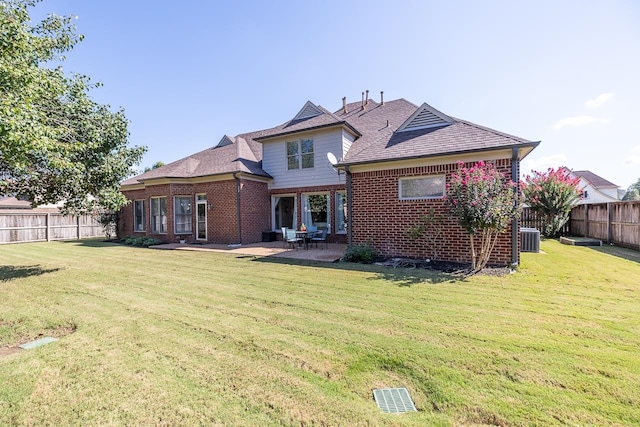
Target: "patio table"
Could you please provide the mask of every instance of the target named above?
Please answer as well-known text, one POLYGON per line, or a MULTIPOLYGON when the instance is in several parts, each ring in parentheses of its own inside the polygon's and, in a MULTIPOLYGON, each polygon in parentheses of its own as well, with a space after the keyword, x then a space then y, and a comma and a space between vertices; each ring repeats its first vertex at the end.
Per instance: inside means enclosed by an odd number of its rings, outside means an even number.
POLYGON ((305 250, 308 250, 308 246, 310 238, 314 236, 316 232, 315 231, 311 231, 305 230, 304 231, 300 230, 296 230, 296 237, 302 238, 304 242, 305 248, 305 250))

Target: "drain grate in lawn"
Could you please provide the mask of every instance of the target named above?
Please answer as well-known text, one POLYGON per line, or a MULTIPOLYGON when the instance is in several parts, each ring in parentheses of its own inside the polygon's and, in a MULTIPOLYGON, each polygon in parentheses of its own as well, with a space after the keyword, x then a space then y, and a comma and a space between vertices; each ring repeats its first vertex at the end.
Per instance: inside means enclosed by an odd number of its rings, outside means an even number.
POLYGON ((418 412, 406 388, 389 388, 385 389, 373 389, 374 398, 378 406, 382 409, 384 413, 400 413, 413 411, 418 412))
POLYGON ((50 337, 45 337, 40 339, 20 345, 19 347, 23 349, 30 349, 38 347, 58 340, 58 338, 50 337))

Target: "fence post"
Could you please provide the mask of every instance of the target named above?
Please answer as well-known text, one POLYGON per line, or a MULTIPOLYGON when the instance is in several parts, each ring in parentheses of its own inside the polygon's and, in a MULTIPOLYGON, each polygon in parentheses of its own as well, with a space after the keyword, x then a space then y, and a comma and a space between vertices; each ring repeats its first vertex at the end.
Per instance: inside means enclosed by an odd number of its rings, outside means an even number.
POLYGON ((585 210, 585 237, 590 237, 589 230, 589 206, 588 204, 584 204, 585 210))
POLYGON ((80 215, 78 215, 76 216, 77 232, 77 239, 79 240, 81 237, 81 226, 80 215))
POLYGON ((49 214, 47 211, 45 220, 46 224, 46 232, 45 230, 46 236, 45 235, 47 243, 49 240, 50 242, 50 237, 51 233, 50 228, 51 224, 50 219, 50 212, 49 214))
POLYGON ((613 213, 611 207, 611 203, 607 201, 607 243, 610 244, 612 243, 612 215, 613 213))

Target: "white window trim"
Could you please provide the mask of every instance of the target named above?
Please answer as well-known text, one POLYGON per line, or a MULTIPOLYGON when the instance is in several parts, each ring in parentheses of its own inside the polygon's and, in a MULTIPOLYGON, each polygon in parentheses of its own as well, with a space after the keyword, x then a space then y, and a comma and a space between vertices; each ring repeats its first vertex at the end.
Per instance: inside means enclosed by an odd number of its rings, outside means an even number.
POLYGON ((207 193, 196 193, 195 196, 195 206, 196 208, 194 213, 195 217, 195 228, 194 232, 197 240, 205 241, 208 240, 208 209, 209 205, 207 203, 207 193), (198 235, 198 205, 205 205, 205 237, 201 239, 198 235), (200 196, 204 196, 204 199, 199 199, 200 196))
POLYGON ((145 203, 145 199, 135 199, 133 205, 133 232, 141 233, 142 232, 146 232, 147 230, 146 224, 145 203), (136 203, 140 203, 141 201, 143 210, 142 215, 143 226, 141 230, 137 230, 136 223, 136 203))
MULTIPOLYGON (((317 192, 301 193, 301 206, 304 211, 304 200, 306 196, 323 195, 327 196, 327 233, 330 234, 332 233, 332 225, 331 220, 332 220, 331 197, 331 192, 317 192)), ((304 222, 304 212, 300 219, 304 222)), ((311 224, 304 223, 308 226, 311 224)))
POLYGON ((412 200, 436 200, 441 199, 445 196, 446 192, 446 175, 425 175, 423 176, 417 176, 405 177, 399 178, 398 187, 398 196, 399 200, 409 201, 412 200), (442 194, 438 196, 407 197, 406 198, 402 196, 402 182, 404 181, 420 179, 424 179, 427 178, 435 178, 433 179, 442 178, 442 194))
POLYGON ((308 170, 314 170, 316 163, 315 159, 316 149, 316 142, 314 137, 311 136, 309 137, 294 139, 290 139, 285 141, 285 170, 288 172, 296 172, 308 170), (313 152, 310 154, 313 154, 313 167, 309 168, 303 168, 302 165, 303 164, 302 157, 303 156, 302 149, 302 140, 311 140, 313 148, 313 152), (298 150, 298 167, 294 169, 289 169, 289 162, 288 164, 289 156, 287 146, 290 143, 296 143, 298 150))
MULTIPOLYGON (((337 203, 338 199, 338 195, 341 195, 345 203, 346 203, 346 195, 347 197, 346 191, 335 191, 334 196, 334 201, 335 219, 336 217, 335 223, 337 226, 338 216, 338 205, 337 203)), ((347 233, 346 227, 346 223, 345 226, 345 230, 336 230, 335 234, 343 234, 343 235, 347 233)))
POLYGON ((193 234, 193 229, 194 201, 194 197, 190 195, 174 195, 173 200, 173 227, 174 235, 189 235, 193 234), (176 229, 176 225, 177 223, 176 218, 177 212, 175 208, 175 203, 178 198, 190 199, 191 203, 191 215, 190 213, 191 230, 186 232, 183 231, 179 232, 176 229))
POLYGON ((294 200, 293 224, 293 229, 297 228, 297 211, 298 199, 297 194, 294 193, 290 194, 276 194, 271 196, 271 206, 272 230, 278 232, 282 230, 276 227, 275 220, 276 222, 275 207, 275 199, 277 198, 292 197, 294 200))
MULTIPOLYGON (((151 198, 150 196, 149 211, 150 229, 151 233, 158 234, 167 234, 168 232, 166 228, 166 226, 164 231, 160 230, 153 230, 152 223, 153 225, 153 212, 152 208, 154 199, 165 199, 165 210, 169 209, 168 208, 166 204, 167 198, 166 196, 152 196, 151 198)), ((165 220, 167 216, 165 211, 165 213, 165 220)), ((162 221, 160 225, 162 228, 162 221)))

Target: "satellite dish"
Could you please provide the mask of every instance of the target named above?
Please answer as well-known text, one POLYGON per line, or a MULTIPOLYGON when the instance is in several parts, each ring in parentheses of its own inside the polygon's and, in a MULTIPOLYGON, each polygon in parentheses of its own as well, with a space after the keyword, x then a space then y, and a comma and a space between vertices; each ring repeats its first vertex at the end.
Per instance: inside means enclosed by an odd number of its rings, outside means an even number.
POLYGON ((327 154, 327 158, 329 162, 332 166, 335 166, 338 162, 338 161, 336 157, 333 153, 329 152, 327 154))

